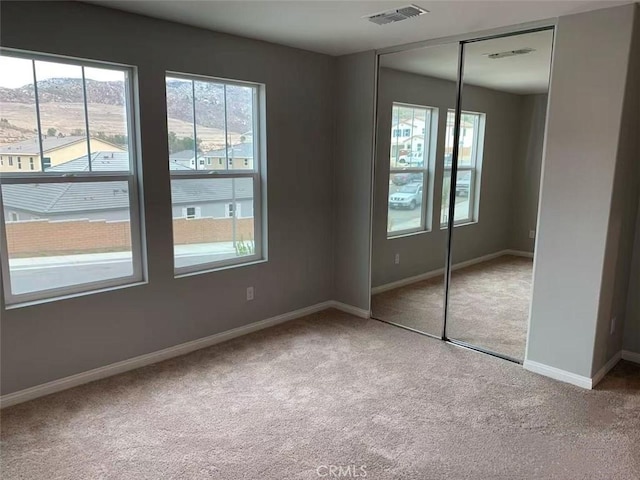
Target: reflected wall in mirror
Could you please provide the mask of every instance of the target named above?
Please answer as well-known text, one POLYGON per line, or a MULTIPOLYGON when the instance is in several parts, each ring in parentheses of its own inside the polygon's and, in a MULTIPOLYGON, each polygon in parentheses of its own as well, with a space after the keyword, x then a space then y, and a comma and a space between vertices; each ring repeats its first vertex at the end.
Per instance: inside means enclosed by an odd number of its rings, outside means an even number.
MULTIPOLYGON (((464 79, 462 93, 458 164, 455 186, 455 201, 451 253, 452 272, 448 293, 446 337, 518 361, 524 357, 531 296, 533 261, 547 99, 553 38, 553 30, 539 31, 464 44, 464 79)), ((446 159, 442 198, 448 198, 451 187, 451 166, 446 159)), ((446 208, 441 213, 441 226, 446 229, 449 212, 446 208)))
POLYGON ((372 317, 434 336, 442 337, 444 325, 444 270, 446 258, 447 231, 440 228, 443 208, 443 179, 446 174, 446 161, 451 162, 451 146, 446 146, 453 126, 447 113, 455 108, 458 61, 458 44, 454 43, 381 55, 378 82, 378 123, 375 177, 372 266, 372 317))

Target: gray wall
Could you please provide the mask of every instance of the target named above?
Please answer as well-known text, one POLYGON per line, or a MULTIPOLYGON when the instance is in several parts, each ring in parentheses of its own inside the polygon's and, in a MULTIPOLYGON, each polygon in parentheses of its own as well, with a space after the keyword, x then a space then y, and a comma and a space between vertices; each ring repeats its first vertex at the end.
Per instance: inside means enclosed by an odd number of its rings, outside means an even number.
POLYGON ((373 168, 372 155, 373 148, 376 56, 372 51, 337 58, 337 74, 335 138, 336 142, 335 160, 334 207, 334 299, 367 311, 370 303, 370 263, 371 195, 373 168))
MULTIPOLYGON (((373 241, 373 287, 445 267, 447 230, 439 227, 442 190, 443 163, 447 110, 455 107, 455 83, 384 68, 379 77, 378 140, 376 148, 376 168, 373 241), (438 131, 435 168, 430 171, 433 195, 431 232, 387 239, 387 206, 389 186, 389 158, 392 105, 393 101, 439 108, 438 131), (400 265, 395 265, 394 259, 396 253, 400 253, 400 265)), ((453 262, 457 263, 510 248, 510 226, 512 213, 514 165, 519 162, 521 129, 531 121, 523 116, 523 96, 467 85, 464 90, 463 109, 486 113, 486 125, 480 189, 480 209, 477 223, 455 227, 453 241, 453 262)))
POLYGON ((510 237, 509 248, 520 251, 533 253, 534 249, 535 239, 529 238, 529 230, 536 230, 545 127, 548 96, 544 94, 524 95, 522 99, 522 108, 520 116, 521 125, 518 153, 513 163, 512 198, 512 209, 510 221, 510 237))
POLYGON ((640 204, 639 202, 636 224, 635 238, 629 285, 627 303, 627 313, 624 328, 623 350, 640 354, 640 204))
MULTIPOLYGON (((2 46, 129 64, 138 67, 141 140, 148 261, 148 284, 2 311, 1 338, 1 390, 3 394, 216 333, 327 300, 332 299, 333 183, 332 174, 335 58, 266 43, 221 34, 75 2, 64 4, 45 2, 41 4, 1 2, 2 46), (266 83, 267 119, 269 261, 261 264, 175 279, 173 269, 171 194, 168 163, 164 74, 168 70, 266 83), (255 301, 245 302, 246 286, 255 286, 255 301)), ((362 90, 361 99, 371 100, 372 87, 361 86, 359 77, 353 79, 351 91, 362 90)), ((363 256, 368 256, 366 243, 358 239, 353 244, 363 256)))
POLYGON ((612 199, 627 75, 627 68, 635 6, 629 5, 560 18, 556 31, 539 217, 530 329, 526 361, 533 361, 590 378, 593 370, 594 350, 605 267, 610 260, 606 254, 612 199))
POLYGON ((640 151, 638 142, 640 127, 640 9, 636 8, 634 35, 630 51, 627 49, 629 62, 624 101, 622 111, 616 166, 614 179, 602 282, 592 373, 596 373, 613 357, 622 349, 629 283, 636 226, 637 203, 640 180, 640 151), (611 320, 616 317, 616 326, 611 333, 611 320))

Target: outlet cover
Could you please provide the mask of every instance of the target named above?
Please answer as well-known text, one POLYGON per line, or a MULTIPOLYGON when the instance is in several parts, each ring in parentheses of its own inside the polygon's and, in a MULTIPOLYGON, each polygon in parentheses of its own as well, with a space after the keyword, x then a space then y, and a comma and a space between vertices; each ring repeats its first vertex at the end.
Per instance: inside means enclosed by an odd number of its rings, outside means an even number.
POLYGON ((250 286, 252 287, 247 287, 246 294, 246 300, 249 301, 253 300, 254 298, 254 287, 250 286))
POLYGON ((617 317, 614 317, 611 319, 610 334, 613 335, 616 329, 617 317))
POLYGON ((398 253, 395 254, 394 262, 396 265, 400 263, 400 254, 398 253))

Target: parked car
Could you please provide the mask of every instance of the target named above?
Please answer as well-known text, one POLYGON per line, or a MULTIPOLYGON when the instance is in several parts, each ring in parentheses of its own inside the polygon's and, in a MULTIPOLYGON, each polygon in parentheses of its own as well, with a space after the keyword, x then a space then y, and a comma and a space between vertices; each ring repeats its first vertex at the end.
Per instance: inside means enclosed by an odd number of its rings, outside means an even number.
POLYGON ((412 210, 422 203, 423 193, 423 187, 421 183, 411 183, 403 186, 389 196, 389 207, 393 209, 403 208, 407 208, 412 210))
POLYGON ((424 152, 418 151, 420 152, 412 152, 408 154, 400 156, 397 163, 400 167, 422 167, 424 163, 424 152))
POLYGON ((456 196, 461 197, 469 197, 470 193, 470 189, 471 175, 469 172, 464 172, 459 175, 456 184, 456 196))
POLYGON ((405 185, 411 182, 416 182, 422 180, 422 174, 418 173, 399 173, 391 175, 391 182, 395 185, 400 186, 405 185))

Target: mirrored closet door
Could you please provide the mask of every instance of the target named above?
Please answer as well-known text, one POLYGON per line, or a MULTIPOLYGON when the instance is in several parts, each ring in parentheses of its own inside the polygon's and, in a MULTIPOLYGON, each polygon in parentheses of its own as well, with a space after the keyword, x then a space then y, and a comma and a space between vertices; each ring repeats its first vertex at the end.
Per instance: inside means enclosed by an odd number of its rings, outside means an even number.
POLYGON ((528 323, 547 98, 553 39, 553 29, 542 29, 518 34, 411 49, 379 56, 378 123, 375 174, 372 273, 372 316, 377 319, 515 361, 523 361, 528 323))
POLYGON ((454 205, 452 209, 450 261, 451 269, 447 295, 446 338, 516 361, 522 361, 524 357, 531 297, 533 262, 545 121, 553 39, 552 29, 471 42, 463 44, 463 77, 460 105, 457 162, 445 175, 444 187, 454 205), (455 169, 455 181, 450 181, 455 169))
POLYGON ((454 44, 414 49, 380 56, 378 84, 378 110, 375 176, 372 275, 372 311, 375 318, 426 334, 442 338, 444 322, 444 277, 446 258, 447 233, 440 222, 442 208, 446 208, 442 190, 444 165, 452 159, 446 155, 444 139, 447 128, 447 112, 455 107, 458 60, 458 45, 454 44))

